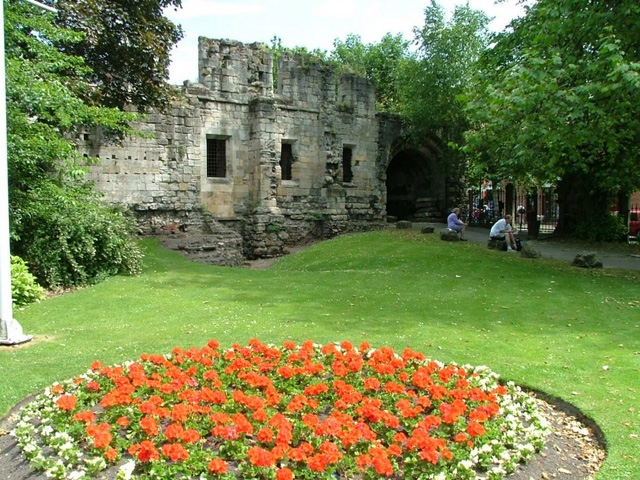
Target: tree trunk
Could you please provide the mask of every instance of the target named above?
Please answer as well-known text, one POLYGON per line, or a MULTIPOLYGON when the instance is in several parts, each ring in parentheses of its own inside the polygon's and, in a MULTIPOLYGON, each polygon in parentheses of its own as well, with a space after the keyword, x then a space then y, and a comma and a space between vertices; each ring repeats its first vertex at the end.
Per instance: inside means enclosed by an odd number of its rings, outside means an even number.
POLYGON ((563 179, 559 181, 556 191, 558 196, 559 214, 558 222, 556 228, 555 233, 566 235, 574 234, 577 224, 587 222, 594 218, 598 218, 607 213, 609 204, 612 197, 616 193, 606 192, 594 192, 590 187, 590 183, 588 179, 581 175, 566 175, 563 179))

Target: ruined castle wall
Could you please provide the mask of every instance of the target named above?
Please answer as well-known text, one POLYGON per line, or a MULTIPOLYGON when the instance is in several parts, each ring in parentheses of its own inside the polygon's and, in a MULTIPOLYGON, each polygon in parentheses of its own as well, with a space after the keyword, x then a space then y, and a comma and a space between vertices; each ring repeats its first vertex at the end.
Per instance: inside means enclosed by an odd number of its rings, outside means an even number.
POLYGON ((262 45, 200 38, 199 83, 184 85, 182 98, 173 103, 169 113, 151 113, 135 127, 153 138, 129 137, 120 145, 111 145, 97 132, 93 132, 80 142, 86 154, 99 157, 102 162, 91 167, 91 177, 108 200, 131 207, 138 213, 144 232, 155 233, 168 229, 188 230, 202 228, 201 211, 208 212, 216 219, 237 226, 242 225, 249 256, 262 256, 280 253, 285 244, 298 241, 321 230, 341 231, 381 222, 384 217, 384 171, 378 168, 379 128, 375 110, 375 89, 366 80, 351 75, 337 76, 332 68, 297 57, 282 56, 278 66, 278 87, 273 89, 273 56, 262 45), (210 139, 224 144, 225 172, 212 176, 207 166, 210 139), (289 144, 293 157, 290 179, 283 179, 280 164, 283 144, 289 144), (344 155, 351 154, 350 178, 345 178, 344 155))

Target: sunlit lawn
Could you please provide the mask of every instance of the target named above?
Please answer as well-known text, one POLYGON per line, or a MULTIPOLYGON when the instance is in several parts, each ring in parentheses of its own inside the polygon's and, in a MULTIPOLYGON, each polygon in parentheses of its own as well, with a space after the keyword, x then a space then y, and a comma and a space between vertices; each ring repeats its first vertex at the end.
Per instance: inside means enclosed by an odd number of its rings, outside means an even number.
POLYGON ((243 343, 253 337, 280 345, 286 339, 300 342, 310 338, 320 343, 347 340, 358 343, 366 339, 374 346, 389 345, 399 350, 408 345, 437 360, 487 365, 506 378, 572 402, 601 426, 608 442, 609 457, 598 479, 639 479, 640 473, 640 277, 636 271, 587 271, 549 260, 527 260, 467 243, 451 244, 413 230, 392 230, 337 238, 280 260, 269 270, 232 269, 192 263, 179 255, 159 249, 152 241, 143 242, 147 250, 145 273, 137 277, 121 277, 14 312, 26 332, 35 335, 35 340, 19 348, 0 348, 0 413, 48 384, 83 373, 96 358, 109 365, 136 358, 142 353, 165 353, 176 347, 202 346, 212 337, 224 344, 243 343))

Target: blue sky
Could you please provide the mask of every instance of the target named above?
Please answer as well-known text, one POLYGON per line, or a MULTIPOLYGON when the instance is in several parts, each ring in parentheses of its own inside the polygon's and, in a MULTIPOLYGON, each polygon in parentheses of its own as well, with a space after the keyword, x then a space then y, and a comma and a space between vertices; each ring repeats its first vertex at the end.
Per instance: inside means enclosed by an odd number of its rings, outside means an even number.
MULTIPOLYGON (((413 39, 412 28, 424 26, 424 9, 431 0, 202 0, 183 0, 183 8, 177 11, 169 9, 165 12, 173 21, 182 25, 186 37, 172 51, 172 64, 170 70, 170 83, 180 84, 185 80, 197 81, 197 40, 199 36, 237 40, 245 43, 262 42, 268 44, 274 36, 280 37, 285 47, 303 46, 309 49, 331 50, 336 37, 343 40, 351 33, 359 35, 364 43, 378 42, 387 32, 394 34, 401 33, 405 39, 413 39)), ((517 0, 505 0, 497 5, 491 0, 468 0, 472 8, 484 10, 493 20, 490 26, 494 31, 501 31, 514 17, 522 14, 522 9, 516 5, 517 0)), ((466 0, 437 0, 448 12, 452 12, 456 4, 465 4, 466 0)))

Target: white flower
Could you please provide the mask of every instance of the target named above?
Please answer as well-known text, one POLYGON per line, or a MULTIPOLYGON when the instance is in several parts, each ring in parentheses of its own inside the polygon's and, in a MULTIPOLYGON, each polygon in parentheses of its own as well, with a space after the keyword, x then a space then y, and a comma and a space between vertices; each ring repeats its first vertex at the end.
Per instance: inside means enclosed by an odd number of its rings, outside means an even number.
POLYGON ((134 469, 135 469, 135 463, 132 459, 122 465, 120 468, 117 476, 118 480, 130 480, 134 469))
POLYGON ((80 480, 86 477, 85 472, 83 471, 77 470, 68 474, 67 478, 69 479, 67 480, 80 480))

